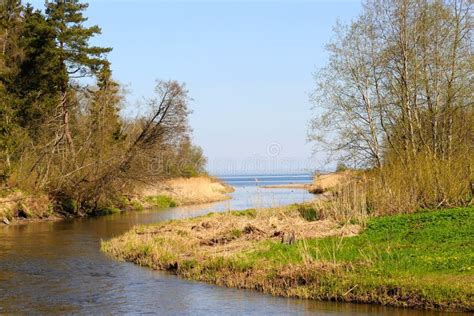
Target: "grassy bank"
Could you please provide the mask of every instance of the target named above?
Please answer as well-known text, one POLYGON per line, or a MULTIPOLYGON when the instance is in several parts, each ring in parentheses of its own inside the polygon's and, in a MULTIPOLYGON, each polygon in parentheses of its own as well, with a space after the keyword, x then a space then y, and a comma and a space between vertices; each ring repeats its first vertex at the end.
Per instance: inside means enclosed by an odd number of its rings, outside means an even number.
POLYGON ((85 208, 78 207, 78 202, 70 198, 55 200, 44 194, 34 194, 16 190, 5 190, 0 193, 0 225, 6 225, 47 220, 57 220, 67 218, 90 216, 100 216, 112 214, 127 210, 139 211, 148 208, 166 208, 179 206, 214 202, 229 199, 228 193, 233 191, 233 188, 213 178, 205 176, 170 179, 151 187, 138 189, 133 193, 118 195, 111 199, 96 205, 91 205, 85 208))
POLYGON ((362 224, 342 224, 334 221, 321 219, 317 211, 307 206, 293 206, 283 209, 253 210, 210 215, 193 219, 174 221, 148 226, 139 226, 122 236, 103 243, 102 250, 118 259, 132 262, 160 270, 171 270, 183 277, 231 287, 254 289, 275 295, 323 300, 368 303, 406 307, 447 310, 474 311, 474 233, 474 208, 462 208, 374 218, 362 224))
POLYGON ((22 224, 41 221, 51 221, 65 219, 69 218, 103 216, 117 213, 127 210, 143 210, 143 204, 136 199, 132 199, 124 195, 118 196, 106 203, 89 206, 86 208, 78 208, 78 204, 75 200, 68 198, 60 199, 56 200, 43 193, 33 193, 17 190, 4 190, 0 196, 0 225, 22 224))
POLYGON ((215 178, 207 176, 198 176, 198 177, 170 179, 158 184, 140 189, 138 193, 139 199, 143 202, 146 207, 154 207, 157 205, 166 205, 170 206, 185 205, 189 205, 209 203, 226 200, 230 198, 228 193, 233 192, 233 188, 215 178))

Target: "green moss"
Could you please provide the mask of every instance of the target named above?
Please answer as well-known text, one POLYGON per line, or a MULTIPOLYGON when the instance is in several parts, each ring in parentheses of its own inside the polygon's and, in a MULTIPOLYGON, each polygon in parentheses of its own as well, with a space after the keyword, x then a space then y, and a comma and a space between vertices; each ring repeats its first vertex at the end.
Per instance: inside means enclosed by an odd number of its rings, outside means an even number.
POLYGON ((170 197, 162 195, 159 195, 155 196, 149 196, 145 198, 146 202, 151 204, 155 207, 159 208, 163 208, 176 207, 177 203, 170 197))

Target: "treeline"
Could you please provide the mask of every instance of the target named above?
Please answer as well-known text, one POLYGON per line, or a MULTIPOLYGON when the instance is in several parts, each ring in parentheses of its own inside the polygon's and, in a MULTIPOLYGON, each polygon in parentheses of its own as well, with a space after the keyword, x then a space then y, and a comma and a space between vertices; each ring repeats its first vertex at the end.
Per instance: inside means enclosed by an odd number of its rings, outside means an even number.
MULTIPOLYGON (((316 74, 317 88, 313 96, 317 111, 311 130, 311 138, 322 148, 333 153, 333 157, 357 169, 371 170, 363 175, 369 178, 358 188, 359 202, 367 211, 380 212, 410 211, 426 207, 432 208, 471 203, 474 191, 474 138, 473 81, 474 77, 472 51, 472 2, 460 0, 368 0, 363 7, 363 13, 349 25, 336 25, 334 40, 326 46, 331 58, 328 65, 316 74)), ((349 194, 354 198, 355 192, 349 194)))
POLYGON ((120 110, 125 106, 123 93, 119 84, 113 80, 110 63, 106 58, 111 48, 90 45, 90 39, 101 33, 99 26, 85 26, 87 19, 83 14, 88 5, 77 0, 61 0, 47 1, 44 10, 38 10, 17 0, 5 0, 0 3, 0 160, 0 185, 2 190, 19 189, 31 192, 45 192, 56 202, 56 206, 71 212, 92 211, 118 198, 137 184, 150 184, 171 176, 190 176, 204 172, 205 161, 201 149, 191 143, 188 122, 188 92, 183 85, 173 81, 157 81, 154 97, 148 100, 141 110, 144 114, 137 118, 122 117, 120 110))

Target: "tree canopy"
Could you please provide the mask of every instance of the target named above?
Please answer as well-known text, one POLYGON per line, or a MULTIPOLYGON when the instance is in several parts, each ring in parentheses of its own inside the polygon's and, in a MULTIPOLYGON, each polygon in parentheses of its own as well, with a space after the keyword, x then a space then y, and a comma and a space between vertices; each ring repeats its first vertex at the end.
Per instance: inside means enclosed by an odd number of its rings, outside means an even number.
POLYGON ((188 93, 183 84, 173 81, 156 81, 156 96, 141 106, 149 108, 147 114, 134 118, 121 116, 121 109, 126 106, 123 90, 118 82, 113 79, 112 67, 106 56, 112 48, 91 45, 90 40, 102 33, 98 25, 88 25, 85 14, 88 4, 77 0, 59 0, 47 1, 43 12, 16 0, 5 0, 0 5, 0 44, 2 49, 0 59, 0 180, 2 188, 18 188, 31 191, 44 191, 57 201, 58 208, 66 204, 60 201, 71 200, 75 206, 71 211, 76 212, 90 211, 126 192, 136 185, 146 183, 151 184, 171 176, 188 176, 202 173, 205 160, 201 149, 191 144, 191 131, 188 125, 188 93), (95 84, 84 84, 83 76, 95 79, 95 84))

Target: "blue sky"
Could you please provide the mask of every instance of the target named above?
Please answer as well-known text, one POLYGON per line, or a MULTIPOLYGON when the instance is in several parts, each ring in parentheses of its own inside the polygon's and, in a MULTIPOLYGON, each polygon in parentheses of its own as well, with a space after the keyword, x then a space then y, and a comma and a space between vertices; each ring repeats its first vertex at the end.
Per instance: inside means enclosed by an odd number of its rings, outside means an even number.
MULTIPOLYGON (((327 62, 327 55, 323 47, 331 37, 333 27, 337 20, 348 22, 361 11, 360 1, 341 0, 337 1, 163 1, 91 0, 87 13, 90 23, 99 24, 103 33, 97 41, 101 45, 114 47, 109 56, 116 79, 128 87, 128 107, 134 107, 142 98, 152 95, 155 79, 174 79, 186 83, 193 101, 190 106, 194 112, 190 118, 195 143, 202 146, 209 161, 208 168, 213 173, 268 172, 297 172, 309 168, 322 168, 327 167, 319 156, 311 158, 312 146, 306 139, 308 122, 311 117, 311 105, 308 95, 314 87, 312 73, 327 62)), ((35 6, 44 1, 32 1, 35 6)))

